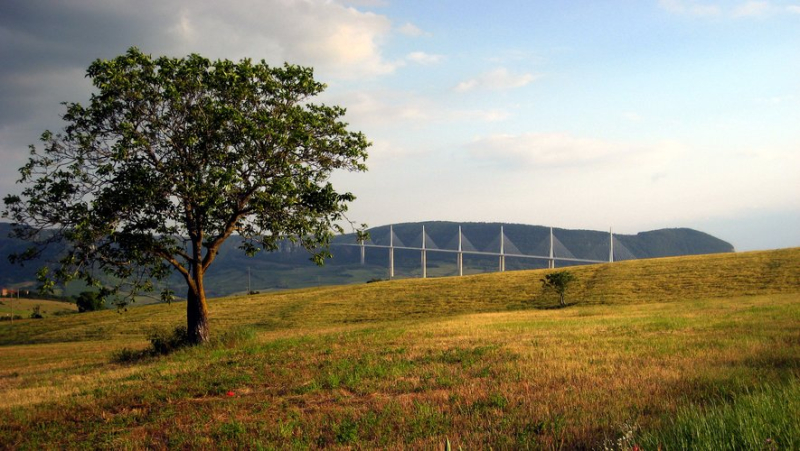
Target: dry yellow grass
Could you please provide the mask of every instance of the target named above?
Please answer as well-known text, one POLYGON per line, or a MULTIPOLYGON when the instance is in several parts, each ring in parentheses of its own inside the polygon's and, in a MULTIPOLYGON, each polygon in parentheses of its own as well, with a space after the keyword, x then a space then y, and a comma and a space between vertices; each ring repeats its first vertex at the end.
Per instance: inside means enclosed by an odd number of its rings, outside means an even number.
POLYGON ((77 306, 73 303, 58 301, 22 298, 20 299, 5 297, 7 298, 0 298, 0 317, 11 315, 12 307, 15 316, 20 316, 24 318, 29 318, 35 307, 39 307, 40 313, 46 316, 52 316, 58 314, 77 312, 77 306))
MULTIPOLYGON (((434 279, 408 279, 352 286, 325 287, 258 295, 213 299, 210 304, 212 331, 247 325, 269 330, 302 327, 316 328, 337 325, 439 317, 445 315, 548 307, 556 305, 556 298, 543 292, 540 280, 547 270, 536 270, 434 279)), ((641 260, 568 268, 578 277, 566 300, 582 305, 655 303, 747 295, 796 293, 800 284, 800 248, 781 250, 641 260)), ((138 306, 122 314, 110 311, 48 319, 47 324, 26 319, 13 327, 0 323, 0 344, 95 340, 108 338, 143 339, 148 328, 179 325, 185 320, 185 304, 138 306)))
POLYGON ((800 377, 800 250, 630 262, 571 269, 579 280, 567 299, 578 304, 566 309, 546 309, 558 301, 541 291, 541 271, 481 275, 461 278, 399 281, 347 287, 333 287, 211 301, 214 332, 246 326, 256 329, 256 337, 124 366, 110 361, 111 352, 123 346, 143 346, 147 328, 180 324, 184 305, 136 307, 125 314, 104 312, 27 322, 0 329, 0 388, 6 395, 0 407, 0 434, 8 438, 7 447, 51 447, 90 446, 122 448, 218 447, 318 447, 437 448, 448 438, 454 446, 508 448, 602 447, 605 440, 615 440, 629 428, 656 429, 682 406, 732 399, 766 384, 783 385, 800 377), (8 344, 27 340, 38 344, 8 344), (37 437, 28 434, 36 424, 37 437))

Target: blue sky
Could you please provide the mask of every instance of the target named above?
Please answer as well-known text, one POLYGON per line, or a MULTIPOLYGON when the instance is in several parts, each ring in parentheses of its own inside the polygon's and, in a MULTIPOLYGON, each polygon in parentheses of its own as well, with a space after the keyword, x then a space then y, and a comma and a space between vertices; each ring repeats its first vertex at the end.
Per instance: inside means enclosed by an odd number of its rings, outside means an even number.
POLYGON ((347 106, 349 123, 372 139, 368 173, 335 175, 334 184, 357 195, 349 217, 372 226, 417 220, 498 221, 635 233, 665 227, 693 227, 729 241, 739 250, 800 246, 800 50, 800 1, 505 1, 279 0, 218 2, 206 0, 104 2, 100 0, 72 2, 8 0, 0 4, 0 142, 0 195, 20 190, 13 182, 31 144, 44 129, 59 129, 60 101, 84 101, 90 88, 82 74, 93 59, 114 57, 134 45, 153 55, 183 56, 194 51, 213 58, 254 58, 281 65, 283 61, 313 66, 318 79, 330 86, 319 100, 347 106))

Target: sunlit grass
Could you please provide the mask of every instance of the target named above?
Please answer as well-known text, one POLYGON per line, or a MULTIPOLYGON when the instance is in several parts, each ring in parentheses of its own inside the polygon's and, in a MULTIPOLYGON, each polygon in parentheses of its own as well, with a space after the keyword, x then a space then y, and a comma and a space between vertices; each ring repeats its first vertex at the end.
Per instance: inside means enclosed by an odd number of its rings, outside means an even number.
POLYGON ((787 435, 798 437, 797 403, 779 401, 796 394, 800 365, 800 287, 788 272, 797 270, 798 251, 784 251, 720 260, 723 266, 739 262, 741 271, 753 271, 749 286, 733 284, 750 295, 731 294, 721 279, 737 279, 698 257, 639 262, 646 270, 631 263, 576 270, 580 283, 572 298, 577 304, 565 309, 542 309, 558 302, 540 293, 540 272, 511 273, 455 279, 384 282, 356 287, 336 287, 212 301, 213 330, 217 339, 210 347, 182 349, 168 356, 127 364, 113 363, 112 354, 123 347, 142 349, 149 329, 180 324, 184 305, 136 307, 125 314, 103 312, 51 319, 0 329, 4 344, 28 340, 41 343, 0 347, 0 447, 21 448, 288 448, 440 448, 448 438, 455 449, 533 449, 645 445, 695 448, 718 439, 690 442, 681 437, 698 435, 688 425, 709 431, 733 427, 733 434, 749 434, 736 424, 763 417, 778 429, 760 426, 751 436, 791 448, 787 435), (667 283, 669 266, 704 268, 708 273, 680 298, 683 285, 671 292, 667 283), (617 304, 597 286, 639 286, 637 294, 621 295, 617 304), (769 285, 757 277, 771 261, 779 261, 769 285), (646 277, 653 277, 648 299, 646 277), (642 277, 632 285, 631 273, 642 277), (777 425, 775 418, 791 419, 777 425))
POLYGON ((12 310, 15 317, 18 316, 24 319, 28 319, 37 307, 40 314, 46 317, 69 313, 75 313, 78 309, 76 304, 67 302, 48 300, 20 298, 20 299, 9 297, 2 297, 0 300, 0 317, 10 317, 12 310))

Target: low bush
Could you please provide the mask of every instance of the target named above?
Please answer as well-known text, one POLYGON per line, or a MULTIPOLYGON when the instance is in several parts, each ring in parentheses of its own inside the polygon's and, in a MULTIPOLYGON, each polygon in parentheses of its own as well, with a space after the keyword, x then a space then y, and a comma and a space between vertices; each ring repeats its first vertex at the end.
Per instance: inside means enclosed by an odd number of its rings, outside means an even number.
POLYGON ((32 319, 40 319, 44 318, 44 317, 41 311, 41 306, 39 305, 35 305, 30 315, 31 320, 32 319))
POLYGON ((150 334, 148 338, 150 342, 150 350, 155 355, 164 355, 169 354, 179 349, 190 345, 186 326, 179 326, 171 331, 163 329, 154 329, 150 334))

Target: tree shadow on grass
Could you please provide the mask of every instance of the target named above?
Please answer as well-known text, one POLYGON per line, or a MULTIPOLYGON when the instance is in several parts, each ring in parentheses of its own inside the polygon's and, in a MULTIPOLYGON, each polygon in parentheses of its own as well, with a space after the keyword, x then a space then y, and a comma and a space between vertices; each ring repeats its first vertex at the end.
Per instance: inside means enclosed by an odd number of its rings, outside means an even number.
POLYGON ((164 329, 155 329, 150 332, 148 336, 150 346, 141 350, 133 350, 126 347, 112 354, 112 362, 117 363, 136 363, 148 360, 159 356, 171 354, 181 349, 192 346, 188 338, 187 328, 184 326, 179 326, 171 331, 164 329))
MULTIPOLYGON (((194 344, 189 341, 186 326, 180 326, 171 331, 164 329, 153 329, 148 336, 150 346, 144 349, 136 350, 125 348, 113 353, 111 359, 113 363, 131 364, 151 360, 161 356, 169 355, 184 349, 194 347, 194 344)), ((241 348, 250 346, 256 341, 256 330, 248 325, 228 330, 220 334, 217 338, 213 339, 207 344, 199 347, 208 349, 231 348, 241 348)))
POLYGON ((534 306, 533 308, 537 310, 556 310, 565 309, 569 307, 575 306, 579 303, 577 302, 570 302, 572 303, 567 303, 563 305, 558 304, 554 305, 534 306))

